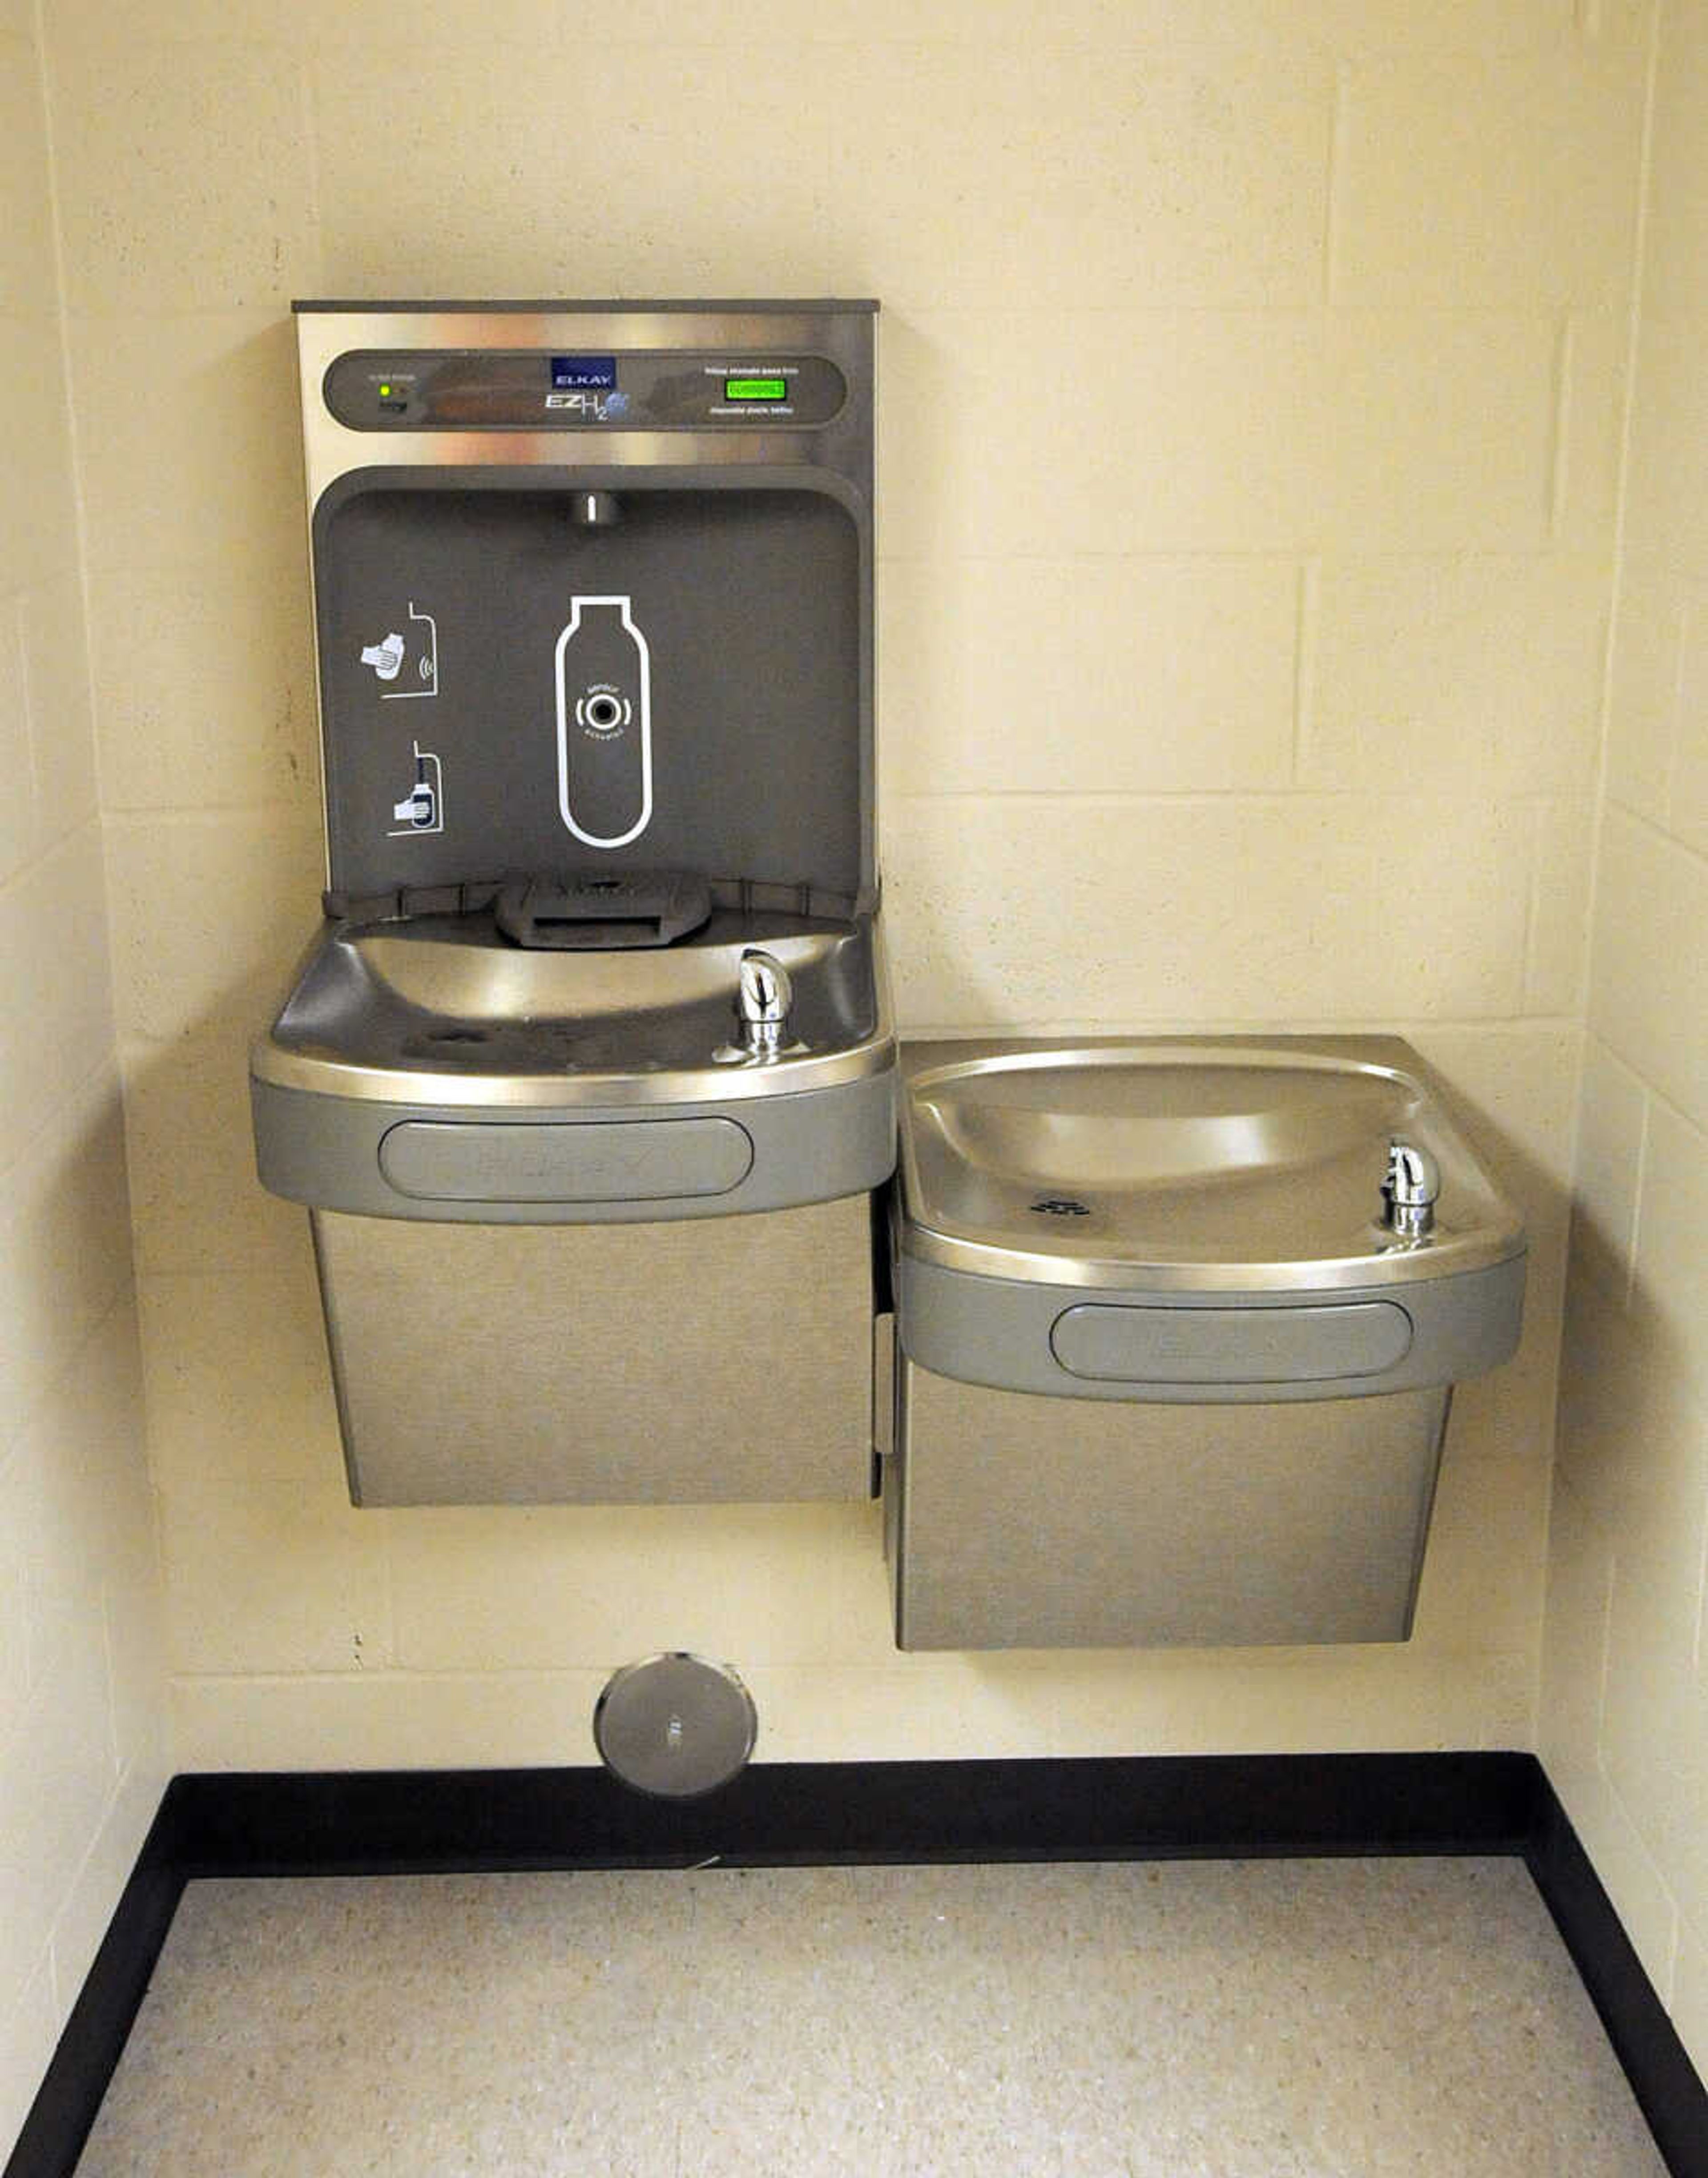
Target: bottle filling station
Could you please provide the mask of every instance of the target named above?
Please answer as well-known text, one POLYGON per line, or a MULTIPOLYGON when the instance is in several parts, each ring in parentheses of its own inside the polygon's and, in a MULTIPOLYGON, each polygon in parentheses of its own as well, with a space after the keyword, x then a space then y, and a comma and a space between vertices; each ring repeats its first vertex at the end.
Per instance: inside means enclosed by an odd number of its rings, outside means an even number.
POLYGON ((353 1497, 365 1504, 864 1497, 871 1491, 872 1192, 893 1168, 895 1049, 879 930, 873 809, 873 305, 861 304, 342 306, 298 307, 327 839, 325 922, 251 1065, 258 1168, 266 1186, 310 1209, 353 1497))

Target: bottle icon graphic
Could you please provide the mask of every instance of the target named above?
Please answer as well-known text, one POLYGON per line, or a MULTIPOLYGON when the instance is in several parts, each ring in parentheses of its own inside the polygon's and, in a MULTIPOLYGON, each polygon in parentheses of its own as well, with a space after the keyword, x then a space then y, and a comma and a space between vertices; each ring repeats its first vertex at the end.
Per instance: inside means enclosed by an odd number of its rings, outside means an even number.
POLYGON ((630 596, 572 596, 570 619, 558 637, 555 655, 560 813, 568 830, 586 845, 616 849, 638 839, 649 823, 653 810, 649 645, 632 618, 630 596))

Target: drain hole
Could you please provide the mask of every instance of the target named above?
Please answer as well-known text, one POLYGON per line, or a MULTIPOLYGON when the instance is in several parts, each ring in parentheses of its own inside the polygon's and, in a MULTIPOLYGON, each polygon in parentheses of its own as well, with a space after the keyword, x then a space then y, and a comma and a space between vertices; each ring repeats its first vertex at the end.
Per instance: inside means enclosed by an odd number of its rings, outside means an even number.
POLYGON ((1033 1201, 1029 1207, 1034 1213, 1055 1217, 1083 1217, 1090 1214, 1089 1205, 1077 1199, 1064 1196, 1046 1196, 1033 1201))

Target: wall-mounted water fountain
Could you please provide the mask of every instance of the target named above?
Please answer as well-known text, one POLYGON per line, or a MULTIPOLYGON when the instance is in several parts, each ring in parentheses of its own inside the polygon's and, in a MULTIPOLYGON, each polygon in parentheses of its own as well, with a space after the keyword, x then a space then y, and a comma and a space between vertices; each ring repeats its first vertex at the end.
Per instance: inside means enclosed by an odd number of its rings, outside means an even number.
POLYGON ((298 310, 326 805, 326 918, 251 1068, 259 1172, 267 1187, 310 1208, 353 1493, 363 1503, 749 1499, 866 1496, 870 1487, 871 1190, 892 1167, 894 1048, 879 939, 873 813, 871 304, 300 306, 298 310))
POLYGON ((1522 1223, 1449 1114, 1446 1096, 1416 1053, 1397 1037, 976 1042, 905 1046, 901 1170, 895 1218, 898 1365, 894 1447, 884 1492, 899 1643, 920 1649, 1396 1641, 1410 1634, 1453 1384, 1508 1360, 1519 1337, 1526 1259, 1522 1223))

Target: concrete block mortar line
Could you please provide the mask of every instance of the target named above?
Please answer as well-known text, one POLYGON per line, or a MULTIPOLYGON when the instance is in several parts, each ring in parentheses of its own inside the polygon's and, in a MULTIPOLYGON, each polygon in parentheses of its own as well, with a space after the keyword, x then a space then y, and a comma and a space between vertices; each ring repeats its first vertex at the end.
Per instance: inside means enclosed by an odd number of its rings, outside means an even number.
POLYGON ((1672 661, 1672 684, 1669 692, 1668 717, 1660 807, 1668 835, 1677 840, 1679 815, 1678 782, 1683 768, 1686 725, 1685 694, 1693 633, 1704 614, 1703 599, 1687 591, 1680 605, 1676 642, 1672 661))
POLYGON ((1267 1018, 1239 1015, 1194 1019, 1168 1014, 1103 1022, 1083 1016, 1033 1017, 1022 1023, 907 1022, 900 1032, 911 1041, 962 1041, 983 1037, 1044 1037, 1066 1038, 1123 1036, 1188 1038, 1216 1036, 1295 1036, 1335 1037, 1394 1035, 1410 1040, 1442 1033, 1493 1037, 1524 1034, 1575 1034, 1582 1026, 1577 1016, 1561 1014, 1497 1017, 1350 1017, 1337 1020, 1317 1015, 1267 1018))
POLYGON ((317 71, 310 60, 304 57, 296 62, 298 105, 307 171, 309 225, 313 244, 317 294, 327 292, 325 258, 324 225, 322 209, 323 185, 319 110, 316 92, 317 71))
MULTIPOLYGON (((1415 789, 1401 784, 1382 788, 1304 785, 1119 789, 1076 787, 1056 790, 1031 786, 1010 789, 976 788, 909 791, 890 796, 890 806, 974 803, 1037 803, 1042 810, 1070 804, 1104 806, 1122 808, 1147 806, 1174 809, 1191 804, 1214 807, 1240 802, 1256 806, 1288 807, 1310 797, 1340 806, 1352 800, 1414 807, 1420 797, 1415 789)), ((1468 789, 1431 794, 1431 802, 1482 808, 1487 798, 1468 789)), ((1534 798, 1527 796, 1506 797, 1510 806, 1534 798)), ((1675 841, 1685 853, 1694 851, 1675 841)))
MULTIPOLYGON (((1604 1750, 1598 1743, 1595 1754, 1595 1775, 1618 1823, 1623 1826, 1628 1846, 1640 1861, 1648 1878, 1663 1902, 1666 1913, 1665 1961, 1661 1971, 1651 1974, 1663 2006, 1670 2011, 1673 1998, 1673 1981, 1678 1952, 1680 1909, 1672 1890, 1610 1770, 1604 1750)), ((1612 1884, 1603 1875, 1602 1880, 1635 1947, 1635 1916, 1629 1913, 1626 1903, 1613 1896, 1612 1884)), ((1646 1972, 1651 1962, 1641 1960, 1646 1972)))
POLYGON ((383 1647, 381 1656, 370 1661, 359 1653, 358 1665, 365 1672, 376 1667, 387 1674, 398 1670, 400 1663, 397 1596, 397 1584, 395 1561, 397 1524, 388 1522, 383 1533, 380 1557, 380 1634, 383 1647))
POLYGON ((227 800, 216 796, 194 803, 171 802, 158 806, 141 802, 108 803, 101 820, 107 829, 148 829, 156 824, 192 818, 244 823, 307 813, 317 816, 322 802, 318 743, 304 751, 309 760, 274 796, 265 802, 246 797, 227 800))
POLYGON ((1354 64, 1344 57, 1335 63, 1326 162, 1324 216, 1322 245, 1322 295, 1326 306, 1336 303, 1340 284, 1341 194, 1345 176, 1348 110, 1354 64))
POLYGON ((1650 1161, 1654 1092, 1645 1082, 1634 1174, 1632 1185, 1632 1213, 1627 1243, 1623 1309, 1629 1316, 1635 1297, 1643 1219, 1642 1208, 1650 1161))
MULTIPOLYGON (((113 1638, 112 1604, 108 1581, 103 1577, 101 1583, 100 1612, 105 1710, 108 1754, 112 1773, 112 1795, 115 1797, 122 1787, 127 1765, 120 1743, 118 1727, 118 1660, 113 1638)), ((152 1522, 153 1491, 150 1491, 151 1518, 152 1522)))
MULTIPOLYGON (((46 148, 54 282, 52 302, 65 413, 69 472, 66 483, 71 498, 77 551, 76 579, 84 682, 89 692, 89 716, 97 807, 101 804, 100 737, 96 730, 99 697, 91 635, 90 523, 85 484, 85 455, 74 387, 69 315, 66 305, 68 286, 64 205, 60 174, 61 153, 48 60, 47 0, 35 0, 33 25, 46 148)), ((109 984, 112 981, 110 944, 107 960, 109 984)), ((116 1019, 117 990, 112 992, 116 1019)))
MULTIPOLYGON (((1548 801, 1539 796, 1530 803, 1531 817, 1528 882, 1520 947, 1522 998, 1526 1008, 1540 981, 1536 955, 1541 919, 1541 893, 1552 807, 1548 801)), ((1581 1006, 1586 969, 1587 929, 1580 953, 1576 995, 1581 1006)))
MULTIPOLYGON (((1048 551, 939 550, 878 550, 873 561, 877 570, 944 569, 983 566, 1003 567, 1108 563, 1217 568, 1225 565, 1255 566, 1296 563, 1300 556, 1297 547, 1151 546, 1098 549, 1075 544, 1048 551)), ((1439 555, 1401 549, 1360 554, 1361 560, 1408 559, 1439 555)), ((1542 557, 1541 550, 1519 556, 1542 557)), ((1484 556, 1513 556, 1492 552, 1484 556)))
MULTIPOLYGON (((42 866, 66 848, 84 830, 99 826, 98 814, 91 810, 69 829, 50 839, 37 840, 19 863, 0 876, 0 900, 38 881, 42 866)), ((32 769, 31 787, 33 794, 34 782, 32 769)))
POLYGON ((35 1999, 41 1999, 45 2011, 55 2014, 55 1984, 51 1935, 42 1942, 34 1956, 10 1973, 9 1984, 0 1996, 0 2041, 11 2042, 16 2038, 26 2011, 35 1999))
POLYGON ((457 1669, 391 1662, 373 1672, 359 1667, 334 1670, 315 1666, 293 1670, 275 1667, 244 1671, 223 1667, 202 1671, 179 1663, 168 1674, 172 1687, 226 1688, 249 1690, 319 1685, 336 1691, 377 1683, 462 1685, 495 1681, 554 1683, 587 1680, 602 1685, 610 1666, 595 1664, 523 1665, 509 1664, 457 1669))
MULTIPOLYGON (((1673 1928, 1675 1945, 1678 1902, 1651 1843, 1613 1774, 1605 1741, 1608 1691, 1611 1677, 1612 1628, 1623 1571, 1617 1543, 1609 1551, 1595 1755, 1596 1774, 1619 1820, 1624 1825, 1629 1841, 1640 1855, 1655 1885, 1665 1899, 1673 1928)), ((1670 2002, 1670 1988, 1660 1990, 1663 2001, 1670 2002)))
POLYGON ((122 1772, 112 1777, 99 1816, 74 1869, 64 1883, 50 1926, 45 1950, 49 1980, 48 1985, 57 2019, 63 2022, 81 1987, 84 1971, 73 1970, 72 1984, 68 1989, 59 1955, 63 1924, 78 1894, 120 1799, 123 1780, 122 1772))
MULTIPOLYGON (((1596 813, 1590 839, 1585 909, 1587 933, 1580 1011, 1583 1026, 1591 1034, 1593 951, 1600 904, 1607 832, 1616 659, 1615 645, 1624 586, 1643 284, 1653 161, 1661 34, 1658 7, 1650 12, 1631 253, 1633 270, 1627 320, 1608 610, 1602 632, 1598 743, 1591 806, 1596 813)), ((1579 1060, 1574 1136, 1581 1145, 1585 1069, 1579 1060)), ((1634 1278, 1634 1231, 1627 1269, 1626 1306, 1634 1278)), ((1600 18, 1601 0, 1579 0, 1579 7, 1600 18)), ((1574 1154, 1573 1179, 1575 1193, 1579 1168, 1574 1154)), ((1647 1108, 1645 1104, 1644 1136, 1647 1132, 1647 1108)), ((1640 1146, 1639 1182, 1641 1175, 1642 1151, 1640 1146)))
POLYGON ((1257 786, 1118 789, 977 786, 893 792, 888 798, 890 805, 982 804, 1008 805, 1032 802, 1045 806, 1069 803, 1101 807, 1155 807, 1175 809, 1187 804, 1223 807, 1230 803, 1282 804, 1311 800, 1342 806, 1355 799, 1400 801, 1410 799, 1396 789, 1386 796, 1354 785, 1323 785, 1301 781, 1257 786))
POLYGON ((1708 1524, 1705 1524, 1704 1547, 1698 1569, 1698 1587, 1696 1616, 1692 1644, 1692 1670, 1700 1694, 1703 1689, 1705 1620, 1708 1622, 1708 1524))
POLYGON ((1291 774, 1295 789, 1311 784, 1306 776, 1313 750, 1316 721, 1317 674, 1321 621, 1322 559, 1314 555, 1304 561, 1299 567, 1295 644, 1294 726, 1291 774))
MULTIPOLYGON (((0 1196, 3 1196, 7 1184, 29 1168, 44 1146, 51 1146, 67 1134, 68 1115, 75 1123, 89 1117, 96 1105, 101 1084, 109 1082, 122 1099, 123 1075, 119 1053, 116 1048, 97 1062, 82 1078, 68 1085, 53 1109, 30 1132, 0 1152, 0 1196)), ((7 1216, 6 1204, 0 1200, 0 1223, 7 1216)), ((134 1278, 134 1268, 127 1267, 126 1278, 134 1278)))
POLYGON ((1617 806, 1633 828, 1640 829, 1650 835, 1661 854, 1670 851, 1700 864, 1708 865, 1708 852, 1678 837, 1665 822, 1645 812, 1619 802, 1617 806))
MULTIPOLYGON (((1601 1623, 1594 1710, 1592 1758, 1596 1771, 1609 1791, 1612 1788, 1606 1777, 1604 1748, 1606 1731, 1607 1691, 1611 1670, 1612 1622, 1616 1569, 1615 1555, 1609 1550, 1601 1569, 1601 1623)), ((1544 1645, 1547 1637, 1545 1617, 1544 1645)), ((1557 1477, 1555 1489, 1563 1486, 1557 1477)))
POLYGON ((36 750, 36 722, 31 714, 24 616, 25 591, 22 587, 6 598, 0 611, 0 641, 10 654, 10 681, 19 692, 23 716, 25 776, 20 783, 26 798, 27 820, 22 835, 27 844, 19 864, 4 873, 4 883, 8 885, 41 859, 40 790, 36 750))
POLYGON ((1549 462, 1549 501, 1547 528, 1549 546, 1557 548, 1562 541, 1567 519, 1571 479, 1568 454, 1571 426, 1574 347, 1574 322, 1569 310, 1562 315, 1557 325, 1553 363, 1553 393, 1549 462))
POLYGON ((1609 1773, 1607 1784, 1621 1814, 1649 1865, 1652 1875, 1666 1902, 1667 1912, 1664 1970, 1657 1978, 1657 1991, 1669 2012, 1673 2004, 1681 1942, 1682 1909, 1672 1887, 1637 1823, 1628 1802, 1609 1773))
POLYGON ((211 831, 228 828, 234 820, 254 824, 267 823, 279 834, 318 834, 323 829, 318 803, 298 794, 287 802, 275 798, 236 802, 135 807, 109 806, 103 808, 101 822, 107 832, 135 832, 152 836, 163 824, 181 824, 211 831))

